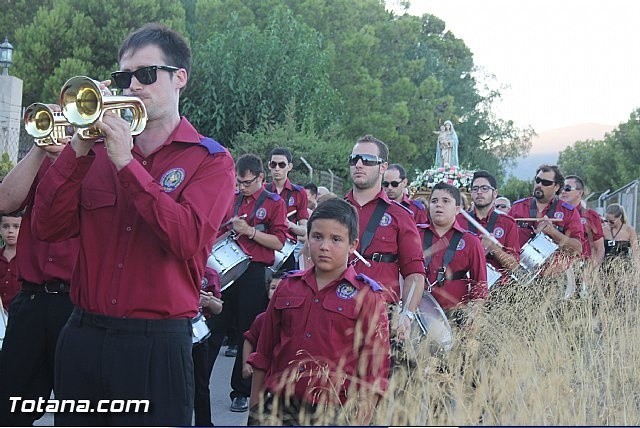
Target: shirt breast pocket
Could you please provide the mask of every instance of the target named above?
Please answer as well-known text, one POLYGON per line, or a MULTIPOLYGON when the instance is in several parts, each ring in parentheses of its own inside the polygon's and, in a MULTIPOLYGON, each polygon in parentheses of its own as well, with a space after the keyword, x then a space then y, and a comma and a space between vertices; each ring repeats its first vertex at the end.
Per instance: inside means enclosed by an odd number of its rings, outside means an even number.
POLYGON ((353 346, 354 333, 356 337, 362 337, 362 334, 356 334, 355 329, 360 327, 355 324, 358 318, 358 312, 355 299, 344 300, 340 299, 325 299, 323 303, 323 307, 328 313, 328 317, 331 343, 335 344, 342 343, 347 346, 353 346))
POLYGON ((305 300, 305 296, 275 296, 274 308, 281 313, 281 325, 282 329, 285 334, 291 334, 293 323, 305 323, 306 321, 303 316, 303 305, 305 300))
POLYGON ((397 246, 397 238, 398 230, 394 224, 390 224, 386 226, 379 226, 375 232, 370 249, 366 253, 375 252, 396 253, 397 246))
POLYGON ((84 188, 83 187, 80 199, 80 204, 84 209, 91 210, 96 210, 102 208, 111 207, 115 206, 116 202, 116 194, 113 192, 98 189, 84 188))

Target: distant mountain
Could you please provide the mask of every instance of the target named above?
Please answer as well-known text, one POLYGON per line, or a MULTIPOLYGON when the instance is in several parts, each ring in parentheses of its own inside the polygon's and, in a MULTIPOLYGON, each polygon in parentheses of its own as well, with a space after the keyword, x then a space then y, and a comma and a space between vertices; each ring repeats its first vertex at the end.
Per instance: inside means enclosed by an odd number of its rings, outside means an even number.
POLYGON ((557 164, 559 153, 566 148, 578 141, 593 140, 600 140, 604 138, 605 134, 613 130, 616 126, 591 123, 587 123, 540 132, 532 141, 532 148, 530 154, 526 157, 518 159, 516 166, 507 173, 520 179, 530 179, 534 176, 536 168, 543 163, 552 164, 557 164))

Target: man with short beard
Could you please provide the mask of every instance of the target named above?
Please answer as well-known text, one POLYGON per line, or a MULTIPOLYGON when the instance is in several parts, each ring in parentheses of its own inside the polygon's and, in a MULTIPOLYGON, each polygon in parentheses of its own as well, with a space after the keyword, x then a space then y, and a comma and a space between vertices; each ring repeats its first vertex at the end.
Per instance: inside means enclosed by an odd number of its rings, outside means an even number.
POLYGON ((462 213, 457 216, 457 220, 462 227, 481 237, 483 246, 488 253, 486 256, 487 262, 497 270, 503 273, 501 284, 507 281, 509 271, 518 267, 520 247, 517 226, 513 218, 495 209, 494 203, 498 194, 496 179, 485 170, 479 170, 474 173, 472 181, 471 196, 473 203, 473 207, 468 214, 483 227, 495 238, 496 242, 478 230, 462 213))
POLYGON ((579 213, 571 204, 560 200, 558 196, 564 183, 564 178, 557 165, 540 165, 536 171, 535 183, 532 197, 519 200, 514 202, 509 213, 518 223, 520 245, 522 246, 539 233, 543 233, 557 244, 559 249, 576 256, 582 256, 582 245, 581 238, 583 234, 583 229, 579 213), (519 219, 536 218, 540 220, 519 220, 519 219))
POLYGON ((357 250, 371 264, 370 268, 360 261, 355 264, 356 271, 373 278, 385 288, 384 296, 387 304, 395 306, 402 300, 409 310, 409 316, 403 318, 402 324, 396 326, 398 338, 403 338, 410 326, 410 320, 421 299, 424 288, 424 259, 420 237, 410 211, 389 199, 381 187, 381 180, 388 166, 388 148, 385 143, 370 134, 359 139, 353 148, 349 158, 350 172, 353 183, 353 187, 344 198, 356 207, 358 213, 360 236, 357 250), (411 302, 407 302, 412 285, 415 289, 411 302), (400 274, 404 279, 404 286, 401 291, 399 278, 400 274))

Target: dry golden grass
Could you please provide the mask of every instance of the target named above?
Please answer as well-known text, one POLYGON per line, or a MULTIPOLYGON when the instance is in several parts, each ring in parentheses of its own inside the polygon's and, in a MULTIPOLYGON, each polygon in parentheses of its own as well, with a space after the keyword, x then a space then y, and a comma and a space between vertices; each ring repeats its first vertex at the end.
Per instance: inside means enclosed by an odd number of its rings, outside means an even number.
POLYGON ((515 285, 500 290, 477 320, 474 331, 455 330, 456 344, 448 354, 438 358, 427 356, 418 359, 416 368, 412 370, 401 369, 394 374, 390 390, 376 412, 374 423, 387 425, 640 425, 640 326, 637 321, 640 317, 637 288, 639 273, 620 263, 608 274, 597 273, 585 281, 590 284, 587 298, 575 296, 567 301, 562 299, 566 283, 565 277, 549 280, 539 280, 528 286, 515 285))
MULTIPOLYGON (((584 297, 575 296, 563 301, 566 284, 566 277, 538 280, 529 285, 515 284, 499 290, 477 318, 473 330, 460 330, 454 326, 455 346, 446 355, 430 356, 423 345, 413 368, 401 367, 394 371, 389 390, 377 407, 373 419, 374 425, 613 425, 640 425, 640 308, 637 291, 640 273, 626 264, 616 264, 608 274, 598 272, 585 279, 589 293, 584 297)), ((359 400, 353 398, 345 406, 338 423, 351 424, 358 420, 353 416, 359 400)), ((304 421, 315 424, 335 424, 332 412, 318 412, 317 419, 304 421)), ((577 277, 585 276, 584 272, 577 270, 577 277)))

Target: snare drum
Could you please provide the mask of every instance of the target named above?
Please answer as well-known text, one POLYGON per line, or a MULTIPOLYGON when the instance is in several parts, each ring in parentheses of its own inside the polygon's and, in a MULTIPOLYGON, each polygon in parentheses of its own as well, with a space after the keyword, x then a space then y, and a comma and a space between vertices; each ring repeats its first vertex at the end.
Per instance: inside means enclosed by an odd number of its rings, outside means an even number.
POLYGON ((533 273, 537 273, 542 266, 558 248, 557 244, 546 235, 543 233, 539 233, 528 241, 522 248, 520 255, 520 265, 527 270, 533 273))
POLYGON ((229 231, 219 237, 216 241, 208 258, 207 262, 207 266, 215 270, 219 273, 221 290, 226 289, 246 271, 250 263, 251 257, 246 254, 238 244, 229 231))
POLYGON ((453 345, 453 334, 448 320, 441 307, 429 292, 424 292, 423 297, 415 314, 415 320, 412 324, 412 328, 417 331, 412 333, 412 341, 416 341, 421 342, 426 340, 429 345, 429 350, 432 355, 445 351, 449 351, 453 345))
POLYGON ((294 251, 297 244, 294 240, 287 238, 285 243, 282 249, 278 251, 275 251, 275 260, 273 265, 268 268, 275 273, 281 268, 284 263, 291 255, 294 251))
POLYGON ((492 288, 498 281, 502 276, 503 275, 490 264, 491 263, 486 263, 487 273, 487 277, 488 289, 491 290, 492 288))
POLYGON ((193 333, 192 342, 194 345, 199 344, 211 336, 211 332, 206 323, 206 320, 203 314, 200 311, 197 316, 192 319, 192 327, 193 333))

